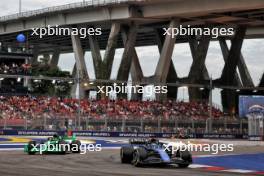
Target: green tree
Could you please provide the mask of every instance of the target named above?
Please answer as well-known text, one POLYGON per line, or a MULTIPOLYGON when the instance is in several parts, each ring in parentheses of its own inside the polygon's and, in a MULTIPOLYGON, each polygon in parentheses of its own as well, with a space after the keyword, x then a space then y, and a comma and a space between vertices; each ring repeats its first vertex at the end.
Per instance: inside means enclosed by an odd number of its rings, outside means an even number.
MULTIPOLYGON (((54 81, 56 82, 49 80, 34 80, 32 84, 33 92, 37 94, 53 95, 60 96, 68 96, 70 92, 71 86, 68 82, 59 80, 54 81)), ((32 75, 34 76, 38 76, 57 77, 71 77, 70 72, 64 71, 63 71, 58 67, 52 67, 47 63, 49 62, 43 62, 32 66, 32 75)))

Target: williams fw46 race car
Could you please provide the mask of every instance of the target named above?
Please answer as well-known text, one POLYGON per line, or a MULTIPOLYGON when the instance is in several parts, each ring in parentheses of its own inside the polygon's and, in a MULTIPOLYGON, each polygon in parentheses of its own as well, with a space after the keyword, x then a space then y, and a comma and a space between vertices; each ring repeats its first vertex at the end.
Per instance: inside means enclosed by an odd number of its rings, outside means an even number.
POLYGON ((190 152, 188 151, 182 151, 178 150, 172 152, 172 151, 171 147, 166 147, 166 144, 158 141, 157 139, 152 139, 148 140, 142 139, 133 139, 129 141, 129 145, 121 147, 120 156, 121 154, 121 162, 124 163, 130 163, 137 167, 149 165, 172 165, 177 164, 179 167, 184 168, 188 167, 192 162, 192 156, 190 152))
POLYGON ((69 135, 61 136, 54 134, 53 137, 49 137, 46 141, 42 141, 38 143, 36 142, 38 141, 30 141, 24 148, 24 152, 28 153, 29 155, 33 155, 37 153, 44 154, 66 154, 67 152, 76 153, 80 153, 81 149, 81 142, 78 140, 77 140, 75 135, 67 136, 69 135))

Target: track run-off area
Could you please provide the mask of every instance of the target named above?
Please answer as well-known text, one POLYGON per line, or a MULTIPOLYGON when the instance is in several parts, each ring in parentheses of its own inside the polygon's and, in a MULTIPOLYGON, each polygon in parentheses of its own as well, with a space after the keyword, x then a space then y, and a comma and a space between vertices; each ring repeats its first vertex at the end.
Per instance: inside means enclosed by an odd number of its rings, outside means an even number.
MULTIPOLYGON (((46 136, 0 136, 0 175, 13 176, 21 175, 22 176, 29 176, 34 175, 38 176, 45 175, 61 176, 80 175, 117 175, 182 175, 239 175, 243 174, 248 175, 264 175, 264 142, 240 140, 223 140, 193 139, 187 139, 192 143, 208 143, 212 144, 217 143, 234 144, 234 152, 221 152, 216 155, 206 152, 193 152, 193 163, 188 168, 184 169, 179 168, 176 166, 164 167, 160 168, 152 167, 137 168, 131 165, 121 164, 119 153, 119 148, 123 145, 127 145, 129 139, 125 138, 117 138, 83 137, 79 138, 83 144, 101 144, 102 148, 102 151, 96 152, 88 152, 84 154, 48 155, 28 155, 23 152, 23 148, 26 143, 31 140, 41 141, 46 139, 46 136)), ((163 141, 170 142, 178 139, 162 139, 163 141)))

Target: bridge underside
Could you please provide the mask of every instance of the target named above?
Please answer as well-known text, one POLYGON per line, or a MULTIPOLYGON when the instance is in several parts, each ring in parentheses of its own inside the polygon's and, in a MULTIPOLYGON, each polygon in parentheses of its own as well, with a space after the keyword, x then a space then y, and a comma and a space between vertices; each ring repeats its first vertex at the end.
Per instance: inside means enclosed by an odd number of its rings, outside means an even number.
MULTIPOLYGON (((31 62, 34 63, 39 55, 48 54, 52 55, 50 63, 54 66, 58 64, 58 59, 60 54, 74 52, 76 63, 74 69, 73 74, 79 73, 82 78, 89 79, 88 71, 85 67, 84 55, 85 51, 91 51, 92 55, 96 79, 101 79, 105 80, 110 79, 113 61, 116 49, 120 48, 124 48, 120 66, 118 71, 117 80, 126 82, 130 74, 133 82, 148 84, 164 84, 168 83, 187 84, 203 84, 208 85, 210 80, 209 74, 205 64, 208 48, 211 41, 216 41, 220 44, 225 64, 221 77, 217 80, 213 80, 213 85, 233 86, 252 88, 264 85, 264 75, 259 85, 254 85, 243 56, 241 50, 244 39, 251 38, 263 38, 264 34, 264 2, 260 0, 252 0, 251 2, 244 0, 225 0, 221 1, 215 0, 201 0, 199 4, 193 0, 161 1, 156 0, 151 3, 146 2, 142 3, 133 3, 125 4, 115 7, 97 7, 103 12, 102 17, 96 16, 95 20, 90 16, 95 14, 86 9, 81 9, 80 11, 66 12, 53 16, 49 14, 45 14, 39 17, 21 19, 4 22, 0 22, 0 39, 2 48, 9 48, 26 47, 22 44, 18 45, 15 39, 18 32, 23 31, 28 37, 27 46, 34 57, 31 62), (29 27, 44 27, 50 24, 54 25, 55 21, 64 27, 98 27, 102 28, 102 36, 92 36, 82 39, 78 36, 45 36, 41 39, 37 36, 31 36, 29 27), (191 35, 193 36, 177 36, 173 39, 170 35, 164 34, 163 28, 175 28, 180 26, 178 25, 197 27, 201 28, 208 27, 212 28, 231 27, 235 28, 235 35, 227 37, 219 36, 217 39, 210 36, 191 35), (158 46, 160 54, 159 60, 153 76, 149 77, 144 77, 139 61, 135 47, 142 46, 152 46, 154 45, 158 46), (172 62, 172 55, 174 48, 177 49, 177 43, 189 43, 191 53, 193 60, 189 75, 185 78, 179 78, 176 70, 172 62), (227 47, 227 40, 231 40, 231 47, 227 47), (105 55, 101 57, 100 50, 105 50, 105 55)), ((224 110, 229 110, 235 107, 235 90, 225 89, 221 92, 224 110)), ((203 90, 196 87, 189 87, 189 94, 190 100, 205 99, 209 99, 209 91, 208 86, 203 90)), ((177 98, 177 86, 169 86, 167 96, 156 95, 156 98, 160 100, 167 98, 177 98)), ((132 98, 137 99, 142 97, 142 95, 133 95, 132 98)), ((85 87, 81 86, 82 92, 85 92, 85 87)))

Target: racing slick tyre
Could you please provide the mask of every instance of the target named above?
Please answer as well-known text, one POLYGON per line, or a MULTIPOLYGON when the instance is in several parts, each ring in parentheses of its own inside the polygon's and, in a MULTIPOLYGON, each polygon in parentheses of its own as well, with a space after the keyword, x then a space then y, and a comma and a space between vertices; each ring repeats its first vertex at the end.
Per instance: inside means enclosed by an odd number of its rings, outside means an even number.
POLYGON ((180 168, 187 168, 189 165, 190 164, 178 164, 180 168))
POLYGON ((133 158, 133 147, 129 147, 126 146, 122 147, 121 146, 120 155, 121 159, 121 163, 131 163, 131 162, 133 158))
POLYGON ((182 159, 184 163, 180 163, 179 166, 181 168, 187 168, 189 165, 190 164, 192 163, 192 157, 190 152, 188 151, 180 151, 180 154, 179 152, 181 159, 182 159))
POLYGON ((137 148, 133 153, 133 157, 132 164, 137 167, 143 166, 142 165, 142 161, 147 158, 147 151, 143 148, 137 148))
POLYGON ((35 145, 36 147, 36 141, 32 141, 28 142, 28 153, 29 155, 33 155, 37 152, 34 151, 30 151, 34 148, 35 145))
POLYGON ((71 152, 74 153, 80 153, 81 149, 81 142, 78 140, 76 140, 72 142, 71 145, 71 152), (76 151, 76 147, 77 145, 77 149, 76 151))
POLYGON ((59 148, 60 149, 59 153, 62 154, 66 154, 67 150, 67 143, 63 140, 62 140, 58 142, 59 148))

